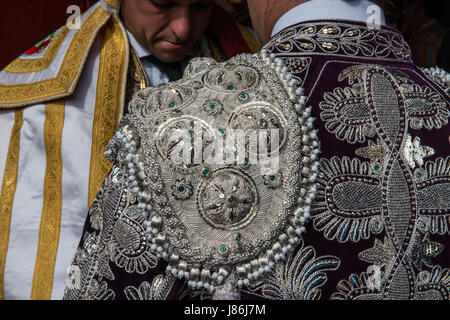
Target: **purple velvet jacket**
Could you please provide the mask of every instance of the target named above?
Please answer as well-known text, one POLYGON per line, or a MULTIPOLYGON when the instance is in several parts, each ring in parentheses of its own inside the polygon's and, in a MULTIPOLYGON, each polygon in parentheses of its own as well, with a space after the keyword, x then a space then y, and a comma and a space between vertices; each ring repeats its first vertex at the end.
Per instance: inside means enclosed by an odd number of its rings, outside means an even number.
MULTIPOLYGON (((317 193, 311 209, 311 217, 301 243, 284 267, 276 268, 256 283, 240 291, 241 299, 448 299, 450 287, 450 213, 449 106, 450 101, 444 81, 425 70, 418 69, 412 62, 410 49, 400 33, 392 28, 368 29, 365 24, 346 21, 310 21, 291 26, 276 35, 263 47, 280 59, 303 88, 314 117, 321 146, 319 174, 316 182, 317 193)), ((74 269, 64 299, 210 299, 212 295, 200 290, 189 289, 184 281, 166 274, 167 261, 154 261, 144 253, 139 262, 110 254, 108 277, 93 276, 93 280, 88 283, 83 282, 87 275, 81 271, 81 290, 73 287, 78 271, 74 269)), ((76 265, 89 258, 90 242, 100 218, 90 214, 86 222, 83 238, 74 261, 76 265)), ((92 214, 98 204, 98 200, 91 209, 92 214)))

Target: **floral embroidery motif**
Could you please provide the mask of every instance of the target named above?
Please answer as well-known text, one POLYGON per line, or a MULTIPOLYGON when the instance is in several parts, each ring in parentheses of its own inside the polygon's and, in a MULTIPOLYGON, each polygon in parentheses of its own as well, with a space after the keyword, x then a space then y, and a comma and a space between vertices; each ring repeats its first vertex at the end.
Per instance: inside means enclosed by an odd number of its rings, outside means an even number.
POLYGON ((376 58, 384 60, 389 60, 398 59, 410 61, 411 57, 411 51, 408 45, 399 33, 384 28, 378 29, 368 29, 366 25, 358 25, 340 22, 332 22, 312 23, 301 23, 301 25, 294 25, 284 30, 276 37, 270 40, 264 47, 270 52, 285 54, 292 54, 297 56, 304 55, 313 55, 317 54, 324 55, 359 56, 376 58))
MULTIPOLYGON (((127 300, 153 300, 153 285, 151 285, 146 281, 145 281, 140 284, 139 288, 136 288, 132 286, 127 286, 124 291, 127 298, 127 300)), ((156 278, 154 281, 155 282, 156 278)))
POLYGON ((450 197, 450 191, 448 186, 450 183, 450 157, 445 159, 439 158, 434 161, 429 161, 425 163, 424 168, 417 172, 421 174, 420 179, 416 186, 418 191, 417 198, 420 214, 426 222, 427 230, 432 234, 440 234, 438 235, 450 234, 450 216, 448 213, 450 210, 450 203, 448 200, 450 197))
POLYGON ((275 173, 277 174, 269 175, 264 175, 263 177, 265 185, 266 183, 267 188, 275 189, 276 188, 282 184, 282 177, 281 173, 275 173))
POLYGON ((177 179, 174 185, 171 186, 172 190, 173 190, 172 195, 178 200, 184 200, 189 199, 193 192, 193 187, 191 183, 187 181, 183 178, 184 179, 177 179))
POLYGON ((317 180, 318 184, 318 190, 313 207, 314 226, 316 230, 324 232, 324 236, 330 240, 336 239, 340 242, 345 242, 349 240, 356 242, 362 239, 367 239, 371 232, 379 233, 383 224, 376 224, 371 221, 381 215, 382 198, 381 187, 381 182, 379 178, 371 175, 369 163, 363 162, 356 158, 352 160, 346 157, 340 159, 335 157, 330 160, 325 159, 321 159, 320 164, 320 172, 317 180))
POLYGON ((248 177, 235 170, 227 169, 222 169, 211 174, 211 178, 200 185, 197 197, 197 201, 201 216, 208 223, 217 228, 224 229, 228 229, 241 228, 250 222, 255 216, 257 211, 258 193, 254 182, 248 177))
POLYGON ((127 300, 160 300, 165 299, 172 286, 174 281, 173 277, 165 277, 162 275, 157 275, 153 280, 151 284, 149 282, 145 281, 140 284, 138 288, 131 286, 127 286, 124 291, 127 300))
POLYGON ((325 100, 319 104, 321 111, 321 118, 325 123, 327 130, 335 134, 339 140, 344 140, 350 143, 365 142, 366 136, 373 137, 375 133, 373 131, 370 107, 368 106, 365 98, 358 95, 350 88, 341 89, 337 88, 331 93, 326 93, 324 96, 325 100))
POLYGON ((435 241, 431 241, 429 233, 427 233, 422 237, 420 233, 418 233, 416 243, 414 246, 412 257, 413 262, 418 269, 422 269, 422 263, 431 268, 433 267, 433 259, 437 256, 443 251, 444 247, 443 245, 435 241))
POLYGON ((365 296, 365 299, 378 300, 380 299, 380 291, 382 284, 382 275, 380 271, 375 275, 370 275, 366 272, 364 272, 359 275, 353 274, 346 280, 342 280, 337 284, 338 291, 331 296, 331 299, 336 300, 350 300, 355 299, 361 296, 365 296), (372 282, 374 276, 379 277, 379 285, 375 286, 372 282))
POLYGON ((404 94, 405 94, 407 110, 409 114, 409 122, 412 129, 421 130, 423 127, 429 130, 433 129, 439 129, 447 124, 450 113, 445 102, 441 98, 438 93, 434 92, 428 87, 421 87, 415 84, 409 85, 400 85, 404 94))
POLYGON ((108 284, 104 281, 100 282, 94 279, 90 282, 90 283, 87 289, 86 295, 85 295, 81 298, 84 300, 114 300, 115 296, 115 293, 110 289, 108 289, 108 284))
POLYGON ((386 265, 390 262, 395 253, 395 251, 392 245, 386 237, 382 243, 379 239, 375 238, 374 246, 371 248, 363 251, 358 254, 359 259, 373 265, 381 266, 386 265))
POLYGON ((403 155, 406 160, 408 164, 411 168, 415 168, 417 163, 418 166, 422 166, 424 162, 423 159, 432 155, 435 153, 434 149, 426 146, 422 146, 419 136, 414 138, 414 141, 408 133, 403 151, 403 155))
MULTIPOLYGON (((179 85, 175 83, 168 83, 161 86, 169 88, 166 90, 159 90, 161 87, 148 87, 142 90, 138 93, 138 97, 146 96, 146 100, 138 99, 142 102, 128 105, 131 112, 135 112, 152 121, 160 118, 166 114, 175 114, 180 113, 183 108, 197 98, 197 91, 193 86, 185 85, 179 85)), ((151 126, 156 129, 157 129, 157 126, 151 126)))
POLYGON ((431 300, 443 299, 448 300, 450 297, 450 269, 445 268, 445 269, 439 266, 434 266, 431 272, 427 271, 422 271, 419 275, 419 281, 418 291, 424 295, 427 298, 431 300))
POLYGON ((251 288, 251 291, 261 291, 263 298, 282 300, 317 300, 321 298, 321 287, 327 282, 327 276, 326 272, 337 270, 340 265, 340 261, 337 257, 331 256, 323 256, 317 257, 314 248, 310 246, 306 247, 302 245, 301 249, 295 254, 290 254, 285 265, 277 267, 274 271, 266 276, 262 282, 251 288))
POLYGON ((223 112, 223 105, 219 100, 215 99, 211 99, 206 101, 203 106, 203 110, 209 114, 213 115, 217 115, 223 112))

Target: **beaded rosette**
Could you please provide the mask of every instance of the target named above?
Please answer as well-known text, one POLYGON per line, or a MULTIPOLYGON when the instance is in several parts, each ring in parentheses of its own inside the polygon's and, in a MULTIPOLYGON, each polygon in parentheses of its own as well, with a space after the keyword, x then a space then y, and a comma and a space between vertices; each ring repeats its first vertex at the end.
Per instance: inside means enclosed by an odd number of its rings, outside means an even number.
POLYGON ((121 170, 136 201, 132 208, 144 217, 146 239, 157 256, 168 261, 167 272, 180 279, 185 279, 190 287, 212 291, 228 287, 230 292, 257 280, 277 264, 283 262, 289 251, 294 250, 309 218, 310 204, 316 192, 314 184, 317 174, 319 146, 310 113, 310 108, 306 108, 303 93, 280 60, 263 51, 257 56, 242 55, 220 64, 208 58, 194 59, 185 71, 185 79, 156 88, 148 88, 136 94, 129 106, 129 114, 110 143, 106 156, 121 170), (259 145, 254 149, 250 143, 252 134, 256 134, 259 145), (244 139, 231 139, 238 131, 244 139), (220 145, 224 146, 222 154, 217 151, 220 145))

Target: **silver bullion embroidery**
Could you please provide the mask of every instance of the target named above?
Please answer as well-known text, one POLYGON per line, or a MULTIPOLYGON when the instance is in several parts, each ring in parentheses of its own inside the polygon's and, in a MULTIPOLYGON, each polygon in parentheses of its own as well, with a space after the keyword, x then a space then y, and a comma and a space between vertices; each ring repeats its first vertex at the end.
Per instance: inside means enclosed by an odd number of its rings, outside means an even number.
POLYGON ((449 182, 448 159, 426 160, 435 153, 432 148, 423 145, 418 137, 414 137, 414 130, 424 127, 429 130, 440 128, 448 122, 448 113, 445 102, 430 89, 420 87, 411 82, 408 77, 393 69, 367 65, 346 68, 339 77, 339 81, 347 80, 350 86, 343 89, 339 88, 324 94, 324 100, 320 103, 322 119, 325 123, 325 128, 338 139, 351 143, 368 143, 365 147, 357 148, 356 154, 370 161, 362 162, 357 158, 344 158, 320 159, 318 191, 312 211, 314 228, 322 232, 327 239, 342 242, 364 240, 384 230, 386 235, 383 242, 375 238, 374 246, 358 254, 359 258, 377 268, 378 286, 373 286, 374 274, 369 272, 353 275, 338 284, 338 290, 331 298, 338 299, 421 299, 432 297, 448 298, 449 283, 446 272, 442 277, 445 281, 437 280, 438 284, 428 284, 430 279, 422 268, 423 263, 440 271, 435 274, 441 276, 440 266, 432 266, 433 260, 444 248, 441 244, 427 240, 427 232, 443 234, 448 232, 449 209, 448 198, 450 190, 449 182), (427 280, 420 280, 418 275, 427 280))

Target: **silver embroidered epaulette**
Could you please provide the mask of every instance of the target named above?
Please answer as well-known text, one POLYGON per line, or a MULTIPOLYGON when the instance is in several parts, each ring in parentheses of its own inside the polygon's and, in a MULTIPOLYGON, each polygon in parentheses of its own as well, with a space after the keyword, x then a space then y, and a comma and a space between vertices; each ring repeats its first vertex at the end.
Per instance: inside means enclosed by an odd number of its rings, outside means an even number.
POLYGON ((303 93, 280 60, 263 51, 256 55, 240 55, 222 64, 207 58, 195 58, 186 69, 184 79, 154 88, 145 89, 135 95, 129 106, 129 114, 110 143, 106 156, 116 162, 112 172, 119 170, 129 192, 137 200, 119 208, 119 215, 132 210, 142 216, 146 239, 155 255, 168 261, 167 273, 187 281, 191 288, 222 292, 226 287, 229 292, 249 285, 285 259, 289 251, 294 250, 305 230, 305 224, 310 216, 310 204, 316 193, 314 182, 317 176, 319 144, 310 114, 311 108, 306 108, 303 93))

